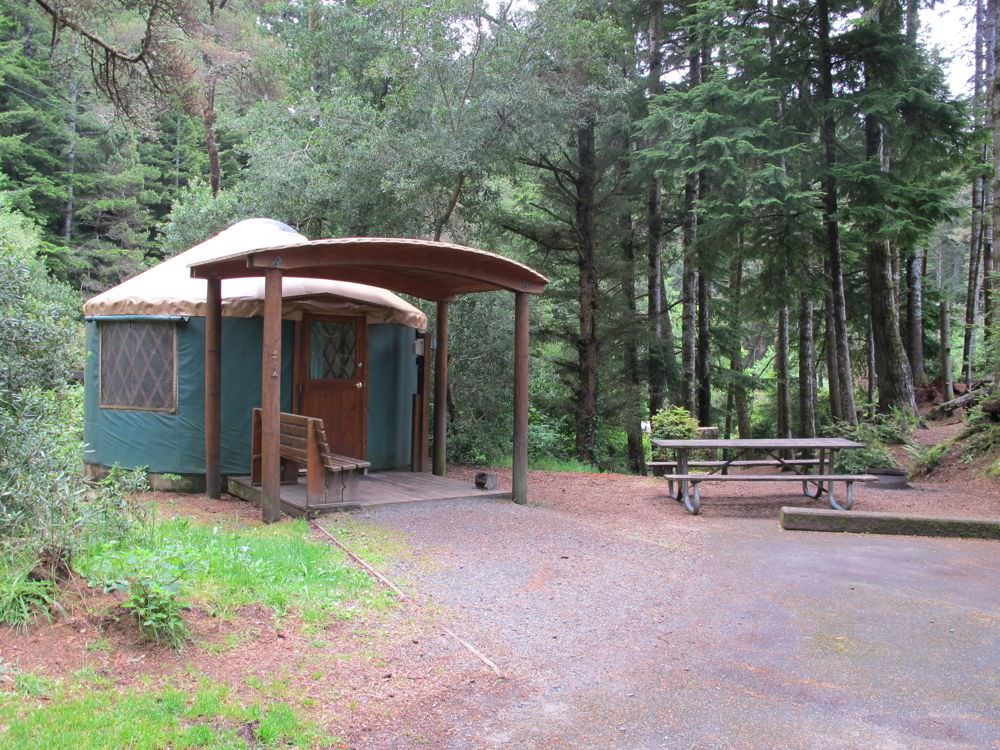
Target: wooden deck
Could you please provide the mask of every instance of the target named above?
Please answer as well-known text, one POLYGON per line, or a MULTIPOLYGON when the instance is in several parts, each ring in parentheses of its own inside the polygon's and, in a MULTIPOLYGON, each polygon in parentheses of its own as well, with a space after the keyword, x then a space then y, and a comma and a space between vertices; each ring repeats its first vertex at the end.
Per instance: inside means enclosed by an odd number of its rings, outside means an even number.
MULTIPOLYGON (((317 509, 310 509, 309 516, 321 513, 363 510, 372 507, 430 501, 477 499, 511 499, 511 492, 500 490, 489 491, 477 489, 471 482, 455 480, 424 473, 401 471, 371 473, 360 478, 356 502, 327 505, 317 509)), ((281 508, 284 513, 298 517, 306 515, 306 489, 303 477, 298 484, 281 484, 281 508)), ((229 477, 228 484, 228 493, 254 503, 260 503, 260 486, 253 486, 249 476, 229 477)))

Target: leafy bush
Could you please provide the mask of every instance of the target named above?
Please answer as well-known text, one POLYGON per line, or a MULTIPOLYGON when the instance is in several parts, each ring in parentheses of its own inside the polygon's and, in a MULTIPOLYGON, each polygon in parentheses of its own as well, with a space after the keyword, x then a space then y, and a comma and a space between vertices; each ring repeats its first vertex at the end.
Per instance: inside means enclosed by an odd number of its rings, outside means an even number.
POLYGON ((176 544, 154 549, 140 546, 122 546, 120 542, 106 542, 82 562, 81 571, 92 585, 100 585, 107 591, 123 591, 127 596, 122 606, 133 613, 144 636, 158 643, 166 643, 178 649, 185 641, 189 632, 181 615, 182 605, 178 598, 182 585, 192 577, 200 561, 194 551, 181 544, 176 544))
POLYGON ((971 458, 1000 452, 1000 396, 995 395, 984 400, 969 410, 965 428, 961 435, 961 439, 965 441, 965 453, 971 458))
POLYGON ((921 446, 911 445, 906 447, 907 452, 913 457, 914 461, 909 474, 914 477, 929 475, 937 468, 941 461, 947 454, 955 441, 948 440, 932 446, 921 446))
POLYGON ((907 445, 914 431, 918 427, 919 419, 913 414, 894 408, 889 414, 875 414, 864 423, 877 438, 882 443, 897 445, 907 445))
MULTIPOLYGON (((697 439, 699 435, 698 423, 688 410, 680 406, 666 406, 653 415, 651 422, 651 437, 655 439, 667 439, 676 440, 697 439)), ((663 460, 668 458, 667 452, 653 449, 653 460, 663 460)))
POLYGON ((651 422, 651 434, 653 438, 662 439, 697 439, 699 434, 698 421, 682 406, 666 406, 653 416, 651 422))
POLYGON ((859 474, 864 473, 870 468, 895 468, 896 463, 882 439, 883 432, 879 426, 862 422, 856 425, 850 425, 846 423, 837 423, 830 430, 836 436, 842 437, 861 443, 864 447, 857 449, 837 450, 834 468, 838 473, 859 474))
POLYGON ((68 371, 83 364, 78 295, 68 287, 50 278, 40 256, 44 248, 38 229, 29 219, 7 208, 0 193, 0 339, 4 344, 0 351, 0 600, 0 621, 22 626, 54 605, 57 581, 68 575, 74 554, 97 539, 124 538, 143 521, 142 514, 123 497, 123 475, 115 474, 93 490, 86 485, 81 474, 83 396, 81 387, 67 385, 68 371))

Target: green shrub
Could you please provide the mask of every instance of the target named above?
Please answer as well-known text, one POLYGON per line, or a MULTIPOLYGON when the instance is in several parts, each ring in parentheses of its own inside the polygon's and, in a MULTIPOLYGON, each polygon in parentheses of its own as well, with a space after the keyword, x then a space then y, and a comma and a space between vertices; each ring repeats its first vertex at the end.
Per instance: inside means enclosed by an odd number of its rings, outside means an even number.
POLYGON ((699 426, 697 420, 682 406, 666 406, 653 416, 651 422, 651 434, 653 438, 678 440, 687 439, 697 439, 699 435, 699 426))
POLYGON ((0 622, 21 629, 34 622, 40 614, 50 619, 50 609, 55 601, 55 586, 51 581, 32 579, 31 573, 34 566, 33 561, 29 560, 30 565, 18 560, 0 570, 0 622))
POLYGON ((907 452, 913 457, 914 462, 910 470, 910 476, 916 477, 929 475, 936 469, 954 443, 953 439, 928 447, 912 445, 906 447, 907 452))
POLYGON ((91 584, 101 586, 107 591, 121 591, 127 594, 122 606, 133 614, 143 635, 150 640, 178 648, 186 641, 188 631, 181 614, 182 605, 177 597, 184 583, 191 578, 200 562, 194 551, 181 543, 154 549, 141 546, 123 546, 118 542, 106 542, 81 562, 81 572, 91 584))
MULTIPOLYGON (((699 435, 698 422, 683 406, 666 406, 653 415, 651 422, 650 438, 676 440, 697 439, 699 435)), ((653 460, 664 460, 669 458, 668 452, 661 449, 653 449, 652 454, 653 460)))
POLYGON ((881 438, 883 433, 877 425, 862 422, 856 425, 850 425, 846 423, 837 423, 830 429, 833 434, 862 444, 863 448, 838 450, 836 454, 834 469, 839 473, 858 474, 864 473, 870 468, 895 468, 897 464, 881 438))

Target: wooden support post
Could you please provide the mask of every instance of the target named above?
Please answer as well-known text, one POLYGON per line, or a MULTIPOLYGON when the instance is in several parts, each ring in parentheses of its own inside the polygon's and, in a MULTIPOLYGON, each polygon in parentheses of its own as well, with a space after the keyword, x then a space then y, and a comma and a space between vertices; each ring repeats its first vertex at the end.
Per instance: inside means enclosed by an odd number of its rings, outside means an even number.
POLYGON ((449 303, 441 300, 437 305, 436 328, 434 407, 433 475, 444 476, 446 472, 447 422, 448 362, 448 315, 449 303))
POLYGON ((528 293, 518 291, 515 295, 514 387, 513 397, 514 407, 512 478, 513 499, 515 503, 527 504, 528 437, 529 395, 529 315, 530 309, 528 293))
POLYGON ((262 519, 266 524, 280 520, 280 465, 279 442, 280 418, 281 352, 282 274, 280 269, 270 268, 265 271, 265 293, 262 350, 262 389, 261 404, 262 412, 261 461, 262 483, 262 519))
POLYGON ((211 277, 207 282, 207 306, 205 320, 205 359, 204 418, 206 494, 211 498, 221 498, 221 322, 222 314, 221 291, 221 279, 211 277))

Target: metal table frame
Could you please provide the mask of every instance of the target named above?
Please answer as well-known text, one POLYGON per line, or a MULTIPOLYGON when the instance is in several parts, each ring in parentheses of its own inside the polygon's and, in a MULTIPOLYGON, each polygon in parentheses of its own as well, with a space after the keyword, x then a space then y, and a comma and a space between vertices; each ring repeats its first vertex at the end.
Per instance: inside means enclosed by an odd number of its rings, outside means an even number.
MULTIPOLYGON (((862 444, 842 438, 786 438, 782 439, 698 439, 686 440, 652 439, 652 447, 675 451, 678 475, 687 475, 690 452, 696 450, 715 450, 734 451, 735 455, 724 460, 721 466, 715 467, 705 475, 711 475, 726 471, 731 463, 748 454, 763 453, 777 461, 780 468, 808 477, 810 465, 803 466, 787 463, 779 452, 791 450, 797 451, 812 450, 818 452, 816 476, 832 473, 837 450, 863 448, 862 444)), ((811 498, 818 500, 825 491, 832 509, 845 510, 834 498, 831 481, 804 478, 802 482, 802 493, 811 498), (810 485, 815 485, 815 491, 810 491, 810 485)), ((696 486, 694 494, 689 490, 690 480, 678 480, 678 492, 674 496, 672 482, 668 485, 672 496, 683 502, 689 514, 697 514, 700 510, 700 495, 696 486)), ((732 481, 739 481, 739 475, 732 475, 732 481)))

